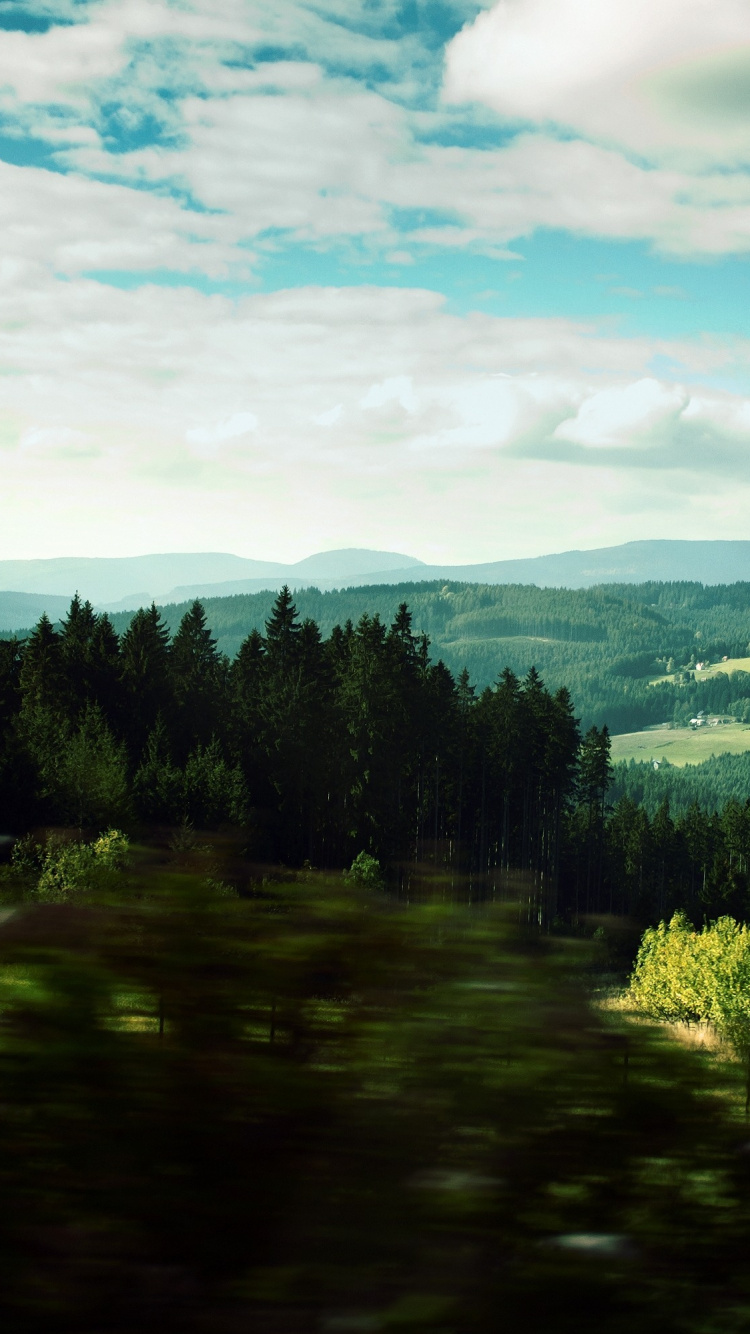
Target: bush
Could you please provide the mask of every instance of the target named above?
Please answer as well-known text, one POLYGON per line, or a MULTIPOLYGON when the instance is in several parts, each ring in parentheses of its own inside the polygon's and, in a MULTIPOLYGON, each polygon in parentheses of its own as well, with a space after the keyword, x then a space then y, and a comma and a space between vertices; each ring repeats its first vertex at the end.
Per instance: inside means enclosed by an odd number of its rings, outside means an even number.
POLYGON ((724 916, 696 933, 684 915, 677 913, 669 923, 647 930, 642 940, 631 981, 630 996, 639 1008, 657 1018, 686 1022, 710 1022, 738 1052, 747 1055, 750 1050, 750 928, 724 916))
POLYGON ((56 837, 49 837, 45 844, 40 844, 30 837, 20 840, 14 849, 11 861, 13 869, 29 883, 33 897, 46 902, 64 902, 81 893, 108 887, 124 866, 129 846, 126 836, 118 830, 110 829, 91 843, 78 841, 68 842, 56 837))
POLYGON ((349 882, 363 888, 374 889, 382 888, 384 884, 380 863, 376 858, 362 850, 353 861, 346 877, 349 882))

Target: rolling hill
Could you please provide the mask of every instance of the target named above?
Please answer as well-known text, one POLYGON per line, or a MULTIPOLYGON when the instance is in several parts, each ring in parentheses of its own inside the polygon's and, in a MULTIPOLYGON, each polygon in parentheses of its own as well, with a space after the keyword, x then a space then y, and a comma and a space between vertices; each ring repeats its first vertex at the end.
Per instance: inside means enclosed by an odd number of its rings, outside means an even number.
POLYGON ((750 581, 750 541, 680 541, 667 539, 635 542, 587 551, 576 550, 538 557, 461 565, 430 565, 401 553, 357 548, 320 552, 293 564, 248 559, 225 553, 170 553, 118 558, 65 558, 27 561, 0 561, 0 630, 22 629, 28 622, 19 619, 19 602, 8 601, 8 592, 40 595, 48 599, 47 614, 58 615, 52 597, 71 597, 77 591, 102 610, 131 610, 150 602, 180 602, 196 597, 224 597, 278 589, 286 583, 295 591, 313 585, 322 591, 377 585, 400 585, 437 580, 488 585, 510 584, 533 585, 542 588, 590 588, 605 584, 642 584, 648 582, 698 582, 708 586, 750 581))

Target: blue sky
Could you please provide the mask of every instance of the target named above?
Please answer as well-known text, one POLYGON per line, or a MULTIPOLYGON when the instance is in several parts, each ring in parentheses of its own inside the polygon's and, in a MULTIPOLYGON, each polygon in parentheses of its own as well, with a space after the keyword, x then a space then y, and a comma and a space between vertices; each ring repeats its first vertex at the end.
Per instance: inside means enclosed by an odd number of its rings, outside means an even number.
POLYGON ((440 561, 489 559, 653 537, 745 537, 750 506, 750 341, 746 330, 750 249, 750 16, 745 0, 282 0, 272 7, 257 0, 57 0, 20 6, 0 0, 0 198, 4 242, 0 265, 0 556, 15 557, 210 549, 291 560, 330 546, 381 546, 440 561))

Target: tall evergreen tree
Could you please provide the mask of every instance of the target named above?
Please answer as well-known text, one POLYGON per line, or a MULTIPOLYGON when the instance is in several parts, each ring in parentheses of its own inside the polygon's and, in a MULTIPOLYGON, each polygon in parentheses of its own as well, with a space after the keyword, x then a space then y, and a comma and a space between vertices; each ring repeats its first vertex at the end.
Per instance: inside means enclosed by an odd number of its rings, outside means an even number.
POLYGON ((98 620, 89 601, 82 602, 77 591, 72 600, 67 617, 62 622, 60 644, 67 699, 67 710, 70 721, 75 722, 86 704, 93 698, 92 661, 93 640, 98 620))
POLYGON ((141 609, 135 613, 121 641, 121 669, 126 711, 125 731, 132 764, 138 764, 148 736, 160 714, 170 724, 174 715, 174 709, 169 670, 169 632, 153 603, 148 610, 141 609))
POLYGON ((91 696, 101 709, 110 729, 116 734, 121 735, 124 723, 124 695, 121 666, 120 643, 111 621, 105 613, 97 617, 91 640, 90 657, 90 674, 91 696))
POLYGON ((23 652, 21 642, 14 637, 8 640, 0 640, 0 742, 21 706, 20 676, 23 652))
POLYGON ((44 613, 24 646, 19 682, 24 709, 41 708, 56 714, 63 712, 66 698, 66 686, 60 638, 53 628, 48 616, 44 613))
MULTIPOLYGON (((256 660, 255 669, 261 683, 258 712, 262 744, 266 755, 268 776, 276 795, 277 827, 277 847, 283 858, 299 862, 305 857, 311 860, 330 853, 331 836, 328 796, 332 779, 330 764, 332 730, 330 715, 333 679, 329 656, 325 653, 317 625, 309 619, 300 625, 288 587, 279 593, 267 624, 262 670, 256 660)), ((258 652, 258 646, 248 647, 246 667, 250 667, 249 654, 258 652)))
POLYGON ((217 653, 216 643, 207 624, 205 611, 200 601, 196 599, 183 617, 171 645, 170 662, 170 675, 174 694, 176 751, 178 759, 184 759, 195 746, 206 746, 217 731, 221 720, 225 678, 225 660, 217 653))
POLYGON ((270 617, 266 623, 266 649, 269 674, 281 684, 286 674, 292 672, 297 664, 297 648, 301 629, 295 605, 289 587, 285 585, 276 598, 270 617))

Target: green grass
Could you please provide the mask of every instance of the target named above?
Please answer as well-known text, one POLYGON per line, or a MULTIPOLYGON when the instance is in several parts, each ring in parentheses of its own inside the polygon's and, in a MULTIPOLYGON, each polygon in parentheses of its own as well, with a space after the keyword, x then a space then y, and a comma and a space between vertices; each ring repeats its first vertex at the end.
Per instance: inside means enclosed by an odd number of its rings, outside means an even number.
POLYGON ((703 680, 721 674, 731 675, 738 671, 742 671, 750 673, 750 657, 744 657, 742 658, 729 658, 725 661, 721 661, 711 665, 706 669, 696 673, 696 679, 703 680))
MULTIPOLYGON (((731 658, 711 664, 708 668, 695 672, 695 681, 703 681, 721 674, 730 676, 740 671, 750 674, 750 656, 741 658, 731 658)), ((672 684, 676 683, 679 673, 650 678, 649 684, 653 686, 667 683, 672 684)))
POLYGON ((735 723, 704 726, 694 731, 685 727, 666 727, 612 736, 612 762, 631 761, 668 760, 670 764, 680 767, 691 764, 699 764, 713 756, 724 754, 739 754, 750 751, 750 727, 742 723, 735 723))

